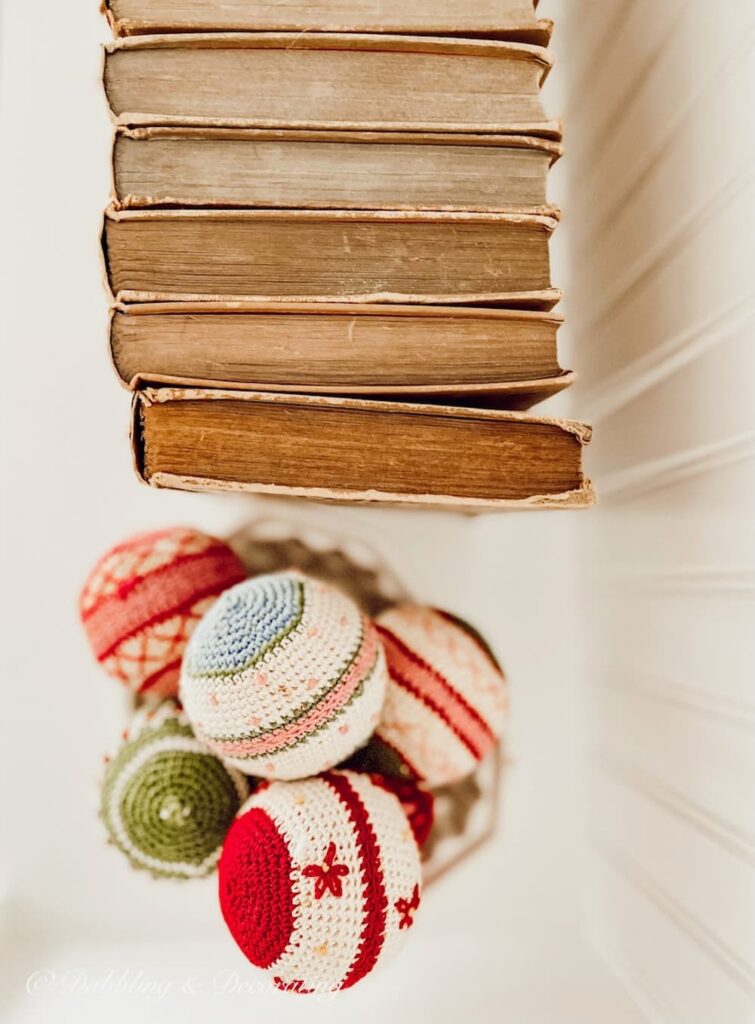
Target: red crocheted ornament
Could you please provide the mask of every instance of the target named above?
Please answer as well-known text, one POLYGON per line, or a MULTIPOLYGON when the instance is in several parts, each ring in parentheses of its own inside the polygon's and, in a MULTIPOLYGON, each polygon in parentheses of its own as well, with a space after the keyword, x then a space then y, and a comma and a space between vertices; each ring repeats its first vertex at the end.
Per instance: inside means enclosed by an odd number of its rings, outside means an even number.
POLYGON ((253 808, 234 822, 224 844, 219 865, 219 895, 221 911, 228 927, 242 951, 252 963, 261 968, 268 968, 281 956, 292 935, 294 924, 293 892, 290 879, 292 864, 285 839, 267 813, 259 808, 253 808))
POLYGON ((84 628, 95 656, 107 673, 138 692, 163 697, 176 695, 182 658, 189 638, 199 620, 222 592, 247 577, 245 567, 227 543, 190 528, 179 527, 138 535, 117 545, 99 560, 86 581, 80 600, 80 614, 84 628))
POLYGON ((366 775, 334 770, 314 778, 290 782, 276 782, 260 788, 230 828, 219 863, 219 891, 222 914, 235 941, 253 964, 269 970, 272 981, 280 988, 297 993, 328 992, 353 986, 396 950, 410 928, 420 901, 421 866, 414 834, 399 800, 389 786, 379 784, 366 775))
POLYGON ((386 776, 371 772, 370 777, 373 782, 397 796, 412 828, 417 845, 421 849, 429 837, 434 821, 434 798, 432 793, 422 788, 409 779, 386 776))

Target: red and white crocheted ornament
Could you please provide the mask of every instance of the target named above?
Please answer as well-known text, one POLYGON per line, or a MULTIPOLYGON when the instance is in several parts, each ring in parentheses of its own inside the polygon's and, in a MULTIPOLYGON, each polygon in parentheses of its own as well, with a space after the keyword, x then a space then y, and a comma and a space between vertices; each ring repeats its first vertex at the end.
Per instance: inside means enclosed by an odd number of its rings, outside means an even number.
POLYGON ((372 746, 382 745, 389 760, 405 774, 435 786, 456 782, 472 772, 478 763, 492 750, 502 733, 508 706, 507 686, 503 672, 486 644, 470 626, 442 611, 417 605, 399 605, 384 612, 375 620, 385 649, 389 673, 389 684, 381 718, 372 746))
POLYGON ((335 991, 353 986, 396 951, 411 926, 420 902, 421 882, 420 859, 413 832, 397 797, 362 774, 335 770, 304 781, 267 783, 247 801, 226 837, 219 865, 219 890, 221 911, 233 937, 250 962, 270 972, 277 987, 301 993, 335 991))
POLYGON ((422 850, 429 837, 433 827, 435 816, 435 800, 432 792, 413 780, 394 775, 390 776, 372 772, 368 775, 374 783, 394 794, 398 799, 409 822, 419 849, 422 850))
POLYGON ((80 598, 80 615, 93 652, 105 671, 137 692, 163 697, 177 694, 181 662, 188 639, 202 616, 224 590, 246 578, 246 568, 227 543, 190 528, 179 527, 139 535, 115 546, 99 560, 87 579, 80 598))

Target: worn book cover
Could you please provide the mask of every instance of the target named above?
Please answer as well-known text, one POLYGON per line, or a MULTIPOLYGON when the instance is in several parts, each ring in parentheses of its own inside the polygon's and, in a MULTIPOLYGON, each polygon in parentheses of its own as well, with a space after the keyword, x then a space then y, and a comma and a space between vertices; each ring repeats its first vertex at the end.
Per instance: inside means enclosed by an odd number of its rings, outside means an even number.
POLYGON ((549 238, 557 223, 551 218, 531 215, 384 211, 239 210, 171 209, 138 211, 109 209, 106 215, 103 242, 109 283, 114 296, 123 301, 255 299, 265 301, 324 301, 501 305, 522 308, 550 308, 560 297, 550 281, 549 238))
POLYGON ((465 134, 163 127, 121 128, 116 129, 113 151, 113 200, 120 209, 160 207, 228 207, 427 210, 530 213, 557 217, 557 209, 547 201, 547 171, 563 152, 559 141, 532 136, 465 134))
POLYGON ((563 319, 558 314, 474 307, 412 306, 373 304, 215 302, 154 302, 117 305, 112 312, 110 330, 111 355, 120 379, 130 388, 156 383, 319 394, 334 394, 525 409, 570 385, 575 375, 559 367, 556 336, 563 319))
POLYGON ((134 396, 132 433, 136 470, 142 479, 154 486, 201 491, 237 491, 349 502, 371 502, 475 511, 487 509, 584 507, 594 501, 593 491, 581 468, 582 447, 592 436, 588 425, 513 412, 341 398, 212 389, 163 388, 140 389, 134 396))
POLYGON ((542 47, 498 41, 391 35, 268 32, 153 35, 119 38, 105 47, 104 86, 115 123, 128 126, 153 125, 479 133, 558 136, 560 128, 545 117, 539 90, 552 64, 550 53, 542 47))
POLYGON ((115 33, 121 35, 179 32, 239 31, 380 32, 433 35, 486 36, 547 46, 553 23, 544 19, 537 19, 533 0, 477 0, 473 3, 456 0, 354 0, 346 4, 329 0, 177 0, 105 0, 103 8, 115 33))

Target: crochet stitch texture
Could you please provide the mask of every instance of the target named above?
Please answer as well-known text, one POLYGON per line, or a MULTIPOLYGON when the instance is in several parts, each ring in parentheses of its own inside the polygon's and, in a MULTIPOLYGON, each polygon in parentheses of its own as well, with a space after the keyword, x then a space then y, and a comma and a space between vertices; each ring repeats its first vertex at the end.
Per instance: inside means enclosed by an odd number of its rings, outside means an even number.
POLYGON ((100 559, 86 581, 80 600, 81 618, 93 652, 105 671, 139 693, 157 697, 174 696, 177 692, 181 660, 189 637, 201 617, 212 605, 220 593, 246 577, 245 567, 228 544, 193 529, 180 527, 136 536, 116 546, 100 559))
POLYGON ((193 878, 207 875, 215 869, 224 838, 239 808, 249 793, 248 783, 242 774, 226 766, 195 738, 188 722, 172 702, 165 702, 159 709, 137 713, 115 757, 107 762, 101 800, 101 815, 112 841, 127 857, 134 867, 146 869, 155 877, 193 878))
POLYGON ((503 731, 508 707, 507 684, 503 673, 484 641, 462 621, 440 610, 408 604, 394 607, 380 614, 376 621, 385 650, 390 678, 385 703, 373 748, 382 744, 386 749, 386 760, 401 764, 405 772, 433 786, 456 782, 468 775, 492 749, 503 731))
POLYGON ((430 791, 423 788, 412 780, 399 777, 382 775, 377 773, 369 773, 371 780, 378 786, 394 794, 398 799, 412 829, 418 847, 421 851, 430 836, 434 821, 434 796, 430 791))
POLYGON ((377 724, 384 699, 387 680, 385 657, 375 626, 345 594, 330 585, 293 571, 257 576, 227 591, 206 615, 191 638, 183 664, 180 688, 181 699, 198 737, 227 762, 248 774, 272 779, 293 779, 314 775, 342 761, 367 740, 377 724))
POLYGON ((265 784, 247 801, 226 838, 219 866, 219 891, 222 914, 236 942, 252 964, 269 971, 278 987, 303 994, 350 988, 396 951, 412 924, 420 903, 421 881, 420 859, 413 832, 396 796, 360 773, 333 771, 313 779, 265 784))

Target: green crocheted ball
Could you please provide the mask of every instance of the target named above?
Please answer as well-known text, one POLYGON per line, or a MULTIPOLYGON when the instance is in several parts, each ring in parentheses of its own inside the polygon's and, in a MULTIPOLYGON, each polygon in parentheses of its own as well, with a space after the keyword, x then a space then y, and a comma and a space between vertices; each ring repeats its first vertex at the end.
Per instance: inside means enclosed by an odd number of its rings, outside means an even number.
POLYGON ((196 738, 186 719, 171 701, 154 710, 142 712, 135 717, 117 754, 108 761, 102 790, 101 815, 112 841, 126 856, 134 867, 147 870, 155 877, 192 878, 208 875, 215 869, 226 834, 241 804, 249 794, 248 782, 240 772, 225 765, 196 738))

